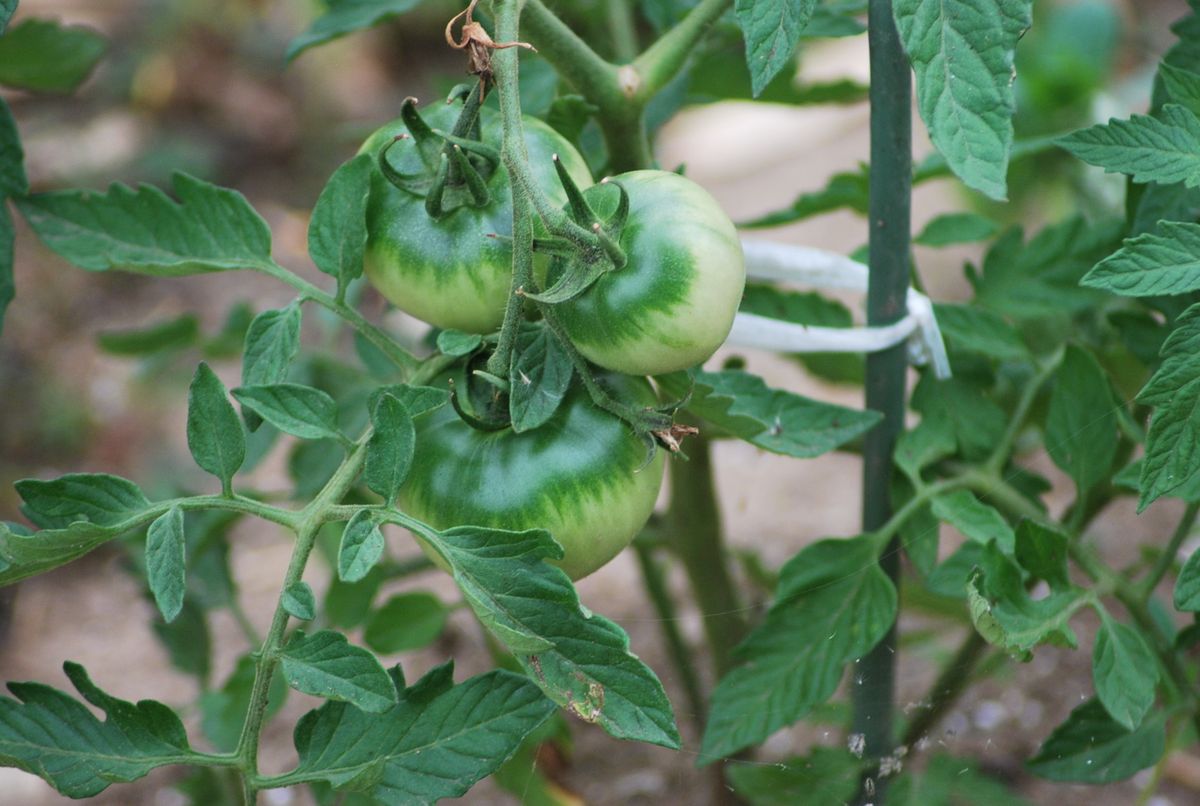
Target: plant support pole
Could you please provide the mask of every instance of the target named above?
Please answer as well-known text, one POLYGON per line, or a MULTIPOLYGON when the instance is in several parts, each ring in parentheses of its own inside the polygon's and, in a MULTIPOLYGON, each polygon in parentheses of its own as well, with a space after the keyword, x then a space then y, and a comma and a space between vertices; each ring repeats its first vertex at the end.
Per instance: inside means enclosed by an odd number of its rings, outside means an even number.
MULTIPOLYGON (((906 294, 909 284, 910 210, 912 180, 911 157, 911 74, 893 17, 892 0, 870 0, 868 30, 870 57, 870 153, 868 325, 887 325, 899 320, 906 313, 906 294)), ((904 344, 868 356, 866 367, 866 407, 883 413, 885 419, 865 437, 863 475, 863 530, 869 532, 884 526, 891 514, 890 486, 893 450, 903 424, 907 362, 904 344)), ((891 752, 894 741, 892 723, 895 671, 896 629, 894 624, 882 641, 857 663, 853 699, 853 733, 863 735, 866 758, 878 758, 891 752)), ((900 541, 893 536, 881 555, 880 566, 898 587, 900 541)), ((858 802, 885 803, 884 780, 873 776, 873 785, 864 784, 858 802)))

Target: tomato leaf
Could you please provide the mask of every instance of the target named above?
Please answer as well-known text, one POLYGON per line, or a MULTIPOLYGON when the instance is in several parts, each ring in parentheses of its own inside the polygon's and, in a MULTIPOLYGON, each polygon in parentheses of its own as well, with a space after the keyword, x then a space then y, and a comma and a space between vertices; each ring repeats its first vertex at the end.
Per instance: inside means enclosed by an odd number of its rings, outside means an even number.
POLYGON ((371 417, 373 432, 368 442, 364 471, 365 482, 372 491, 383 497, 388 505, 392 503, 412 464, 416 437, 411 415, 401 401, 391 394, 385 394, 380 397, 372 410, 371 417))
POLYGON ((1001 550, 1006 554, 1012 554, 1015 547, 1015 536, 1013 530, 995 508, 978 500, 970 491, 958 490, 937 496, 932 501, 932 512, 938 519, 951 525, 969 539, 985 544, 994 539, 1001 550))
POLYGON ((945 2, 941 0, 896 0, 893 11, 900 36, 916 74, 918 107, 933 143, 962 182, 996 200, 1006 198, 1006 174, 1013 137, 1012 116, 1016 108, 1013 90, 1014 54, 1018 39, 1031 26, 1031 0, 1004 0, 978 4, 945 2))
POLYGON ((953 454, 957 448, 951 424, 944 419, 925 417, 916 427, 902 434, 897 442, 894 454, 895 464, 915 483, 920 482, 920 471, 928 465, 953 454))
POLYGON ((186 588, 186 545, 183 510, 175 506, 151 523, 148 531, 145 551, 148 583, 159 610, 165 621, 172 622, 182 609, 186 588))
POLYGON ((114 183, 106 194, 71 190, 31 195, 15 202, 31 227, 48 247, 77 266, 94 271, 115 269, 161 276, 178 276, 217 271, 272 267, 270 230, 241 194, 177 172, 173 188, 181 201, 175 202, 160 189, 145 184, 136 190, 114 183))
POLYGON ((350 644, 344 635, 328 630, 319 631, 310 636, 298 629, 280 653, 283 672, 289 686, 304 693, 332 700, 348 702, 365 711, 378 714, 386 711, 397 703, 397 694, 385 669, 368 650, 350 644))
MULTIPOLYGON (((253 318, 245 334, 243 352, 242 385, 247 386, 280 383, 286 380, 292 362, 299 351, 300 344, 301 310, 299 303, 294 302, 283 309, 264 311, 253 318)), ((249 430, 256 431, 263 420, 252 411, 243 409, 242 414, 249 430)))
POLYGON ((1200 224, 1162 221, 1155 232, 1144 233, 1125 241, 1121 249, 1095 266, 1083 279, 1083 283, 1091 287, 1101 288, 1126 296, 1146 296, 1182 294, 1200 290, 1200 224))
POLYGON ((1188 612, 1200 612, 1200 550, 1195 550, 1190 555, 1184 565, 1177 579, 1174 591, 1174 604, 1177 610, 1188 612))
POLYGON ((365 245, 367 240, 366 211, 369 179, 373 164, 372 156, 363 153, 342 164, 334 173, 322 191, 313 210, 308 229, 308 247, 310 256, 321 271, 336 278, 340 297, 349 283, 362 275, 365 245))
POLYGON ((290 616, 301 620, 310 621, 314 619, 316 614, 316 602, 314 594, 310 586, 302 580, 289 585, 283 592, 281 599, 281 605, 290 616))
POLYGON ((394 16, 408 11, 417 6, 422 0, 327 0, 328 10, 311 24, 309 28, 290 42, 284 57, 290 61, 307 49, 353 32, 371 27, 394 16))
POLYGON ((864 538, 844 540, 824 540, 804 548, 783 567, 773 603, 765 619, 735 651, 740 664, 722 678, 712 697, 712 706, 698 761, 705 764, 760 742, 779 729, 791 724, 834 694, 847 663, 867 653, 883 637, 895 619, 897 604, 896 588, 877 564, 875 544, 864 538))
POLYGON ((194 345, 200 336, 199 319, 190 313, 134 329, 113 330, 101 332, 97 337, 97 345, 107 353, 120 356, 143 356, 194 345))
POLYGON ((232 394, 242 405, 282 431, 304 439, 320 439, 327 438, 345 441, 337 426, 337 407, 333 399, 326 393, 318 389, 300 384, 279 383, 265 385, 243 386, 233 390, 232 394))
POLYGON ((791 806, 802 803, 838 804, 851 802, 857 793, 865 763, 843 748, 815 747, 810 753, 802 757, 789 758, 780 763, 764 764, 731 764, 727 772, 732 789, 743 801, 760 806, 791 806))
POLYGON ((21 196, 28 193, 29 188, 24 166, 24 154, 18 130, 10 108, 4 99, 0 97, 0 198, 7 196, 21 196))
POLYGON ((1158 76, 1161 80, 1164 89, 1171 100, 1187 108, 1194 113, 1200 114, 1200 73, 1174 66, 1167 61, 1162 61, 1158 67, 1158 76))
POLYGON ((0 40, 0 84, 29 90, 51 92, 70 92, 87 78, 107 48, 107 41, 93 30, 80 26, 64 26, 55 21, 30 18, 7 30, 0 40))
MULTIPOLYGON (((762 378, 736 369, 717 372, 695 371, 691 397, 687 409, 713 424, 756 446, 774 453, 800 458, 815 457, 834 449, 867 431, 880 420, 877 412, 856 410, 812 400, 786 391, 768 388, 762 378)), ((687 375, 682 372, 656 378, 669 395, 680 397, 688 392, 687 375)))
POLYGON ((1107 375, 1093 356, 1081 348, 1069 346, 1055 375, 1055 385, 1050 401, 1045 434, 1045 447, 1055 464, 1074 480, 1081 494, 1109 478, 1118 443, 1116 407, 1107 375))
POLYGON ((447 329, 438 333, 436 341, 438 350, 447 356, 464 356, 469 355, 477 349, 482 343, 482 335, 447 329))
POLYGON ((394 595, 370 615, 365 626, 363 639, 367 645, 377 652, 389 654, 420 648, 428 645, 438 638, 445 626, 449 611, 435 595, 423 591, 394 595))
POLYGON ((17 482, 14 487, 23 500, 22 512, 40 528, 61 529, 80 522, 102 527, 120 526, 142 514, 151 504, 134 482, 113 475, 77 473, 65 475, 50 481, 28 479, 17 482))
POLYGON ((1144 720, 1139 728, 1131 730, 1114 721, 1099 700, 1093 699, 1075 708, 1064 722, 1054 730, 1028 765, 1030 771, 1039 776, 1054 781, 1102 784, 1123 780, 1156 763, 1165 751, 1166 739, 1164 722, 1160 716, 1144 720))
POLYGON ((376 802, 390 804, 430 804, 464 794, 475 782, 495 771, 518 750, 523 740, 553 714, 554 708, 528 679, 501 669, 452 685, 452 663, 436 667, 408 689, 398 665, 389 672, 395 705, 381 713, 365 713, 341 703, 328 703, 302 717, 293 734, 300 761, 295 771, 266 779, 264 785, 272 788, 322 780, 335 788, 365 792, 376 802))
POLYGON ((598 724, 612 736, 678 748, 679 738, 669 702, 655 674, 630 651, 628 637, 619 626, 597 614, 585 612, 565 572, 542 561, 561 558, 562 550, 545 531, 509 532, 465 526, 438 533, 406 518, 402 523, 418 532, 450 566, 455 580, 469 605, 488 629, 514 653, 524 669, 549 698, 583 720, 598 724))
POLYGON ((67 661, 62 668, 83 699, 103 711, 107 718, 101 721, 78 700, 57 689, 38 683, 10 683, 8 688, 17 699, 0 698, 0 755, 7 763, 39 776, 66 797, 80 799, 95 796, 114 782, 129 782, 140 778, 159 766, 184 763, 193 755, 182 722, 165 704, 150 700, 134 703, 117 699, 96 688, 82 666, 67 661))
POLYGON ((1146 450, 1141 470, 1139 512, 1145 509, 1150 503, 1187 485, 1200 473, 1200 354, 1196 351, 1200 342, 1200 304, 1189 307, 1176 321, 1176 327, 1164 344, 1162 351, 1162 364, 1139 394, 1138 400, 1155 406, 1146 440, 1146 450))
POLYGON ((1028 595, 1019 567, 993 543, 984 546, 979 564, 969 578, 966 587, 968 608, 975 627, 982 637, 1021 660, 1030 660, 1034 646, 1047 643, 1074 648, 1078 642, 1068 623, 1072 615, 1087 602, 1081 590, 1073 587, 1053 592, 1044 598, 1035 600, 1028 595))
POLYGON ((385 542, 379 523, 369 510, 360 510, 353 516, 344 529, 338 552, 337 565, 339 579, 346 582, 358 582, 368 574, 382 556, 385 548, 385 542))
POLYGON ((1158 661, 1141 636, 1133 629, 1112 619, 1105 609, 1100 608, 1101 624, 1093 646, 1093 677, 1097 696, 1109 714, 1117 723, 1130 730, 1136 729, 1154 704, 1156 687, 1159 677, 1158 661))
POLYGON ((1053 591, 1064 590, 1070 587, 1067 561, 1069 537, 1055 528, 1030 520, 1024 520, 1018 524, 1015 534, 1015 559, 1033 578, 1045 580, 1053 591))
POLYGON ((15 266, 14 247, 15 235, 12 219, 3 196, 0 194, 0 333, 3 332, 5 314, 9 305, 15 296, 14 264, 15 266))
POLYGON ((929 247, 939 247, 985 240, 991 237, 997 232, 998 226, 993 220, 975 213, 950 213, 937 216, 930 220, 918 235, 914 237, 913 243, 929 247))
POLYGON ((1139 183, 1153 182, 1165 185, 1181 182, 1188 188, 1200 186, 1200 118, 1184 106, 1168 103, 1154 116, 1134 115, 1126 120, 1115 120, 1077 131, 1058 140, 1058 144, 1083 161, 1103 168, 1107 171, 1126 174, 1139 183))
POLYGON ((998 361, 1020 361, 1029 359, 1029 353, 1017 330, 1007 323, 1000 315, 979 306, 937 303, 934 307, 937 322, 953 359, 960 353, 976 354, 998 361))
POLYGON ((189 389, 188 402, 187 435, 188 446, 197 464, 203 469, 221 480, 223 491, 228 494, 231 489, 231 480, 243 464, 245 457, 245 436, 236 412, 228 399, 224 385, 206 363, 200 362, 189 389))
POLYGON ((735 0, 736 19, 744 34, 746 62, 750 70, 753 94, 756 98, 781 69, 792 62, 792 55, 803 30, 813 15, 817 0, 735 0))
POLYGON ((413 386, 401 384, 378 387, 370 395, 368 399, 368 410, 374 410, 383 396, 390 395, 394 397, 402 403, 410 416, 414 418, 447 404, 449 399, 449 394, 447 389, 425 386, 413 386))
POLYGON ((0 0, 0 34, 3 34, 17 6, 18 0, 0 0))
POLYGON ((865 215, 868 208, 869 170, 864 164, 858 171, 834 174, 822 190, 803 193, 788 207, 738 224, 738 228, 749 229, 775 227, 800 221, 808 218, 842 209, 847 209, 865 215))
POLYGON ((512 365, 509 390, 509 413, 514 431, 519 433, 535 429, 547 422, 556 412, 568 389, 573 373, 573 365, 570 358, 556 337, 544 328, 534 338, 512 365))

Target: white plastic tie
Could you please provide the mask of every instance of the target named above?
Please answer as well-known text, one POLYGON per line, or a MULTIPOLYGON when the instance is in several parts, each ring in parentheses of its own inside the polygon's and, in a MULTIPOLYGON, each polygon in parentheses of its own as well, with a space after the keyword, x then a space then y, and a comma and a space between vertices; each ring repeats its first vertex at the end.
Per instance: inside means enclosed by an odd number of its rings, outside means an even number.
MULTIPOLYGON (((907 293, 907 315, 895 323, 884 326, 837 328, 804 325, 741 312, 737 314, 727 344, 791 353, 831 352, 868 353, 885 350, 906 341, 910 362, 919 365, 930 364, 937 379, 951 377, 948 358, 930 299, 911 287, 907 293)), ((750 279, 780 281, 818 288, 867 292, 869 271, 866 265, 839 254, 813 248, 766 241, 742 240, 747 274, 750 279)))

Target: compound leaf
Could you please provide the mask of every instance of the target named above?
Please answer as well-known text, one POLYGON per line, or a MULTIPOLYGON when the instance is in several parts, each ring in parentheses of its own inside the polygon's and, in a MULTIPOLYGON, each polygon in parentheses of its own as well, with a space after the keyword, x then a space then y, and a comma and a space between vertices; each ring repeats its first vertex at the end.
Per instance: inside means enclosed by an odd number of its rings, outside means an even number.
POLYGON ((324 391, 300 384, 279 383, 253 386, 243 386, 233 390, 233 395, 243 406, 284 432, 305 439, 317 439, 330 438, 340 441, 344 440, 337 426, 337 409, 335 401, 324 391))
POLYGON ((425 592, 414 592, 394 595, 368 617, 363 636, 365 643, 377 652, 388 654, 420 648, 428 645, 440 635, 445 625, 449 611, 437 596, 425 592))
POLYGON ((980 501, 970 491, 958 490, 937 496, 932 501, 932 512, 938 519, 951 525, 969 539, 985 544, 994 539, 1001 550, 1006 554, 1011 554, 1015 546, 1015 536, 1012 529, 996 509, 980 501))
POLYGON ((353 32, 371 27, 391 17, 408 11, 417 6, 422 0, 327 0, 328 10, 311 24, 309 28, 290 42, 284 56, 290 61, 307 49, 353 32))
POLYGON ((371 414, 373 432, 368 442, 364 471, 365 482, 371 490, 382 497, 390 505, 407 476, 413 460, 416 437, 412 418, 404 404, 394 395, 384 394, 376 401, 371 414))
POLYGON ((948 2, 944 0, 896 0, 893 11, 900 36, 916 74, 918 107, 933 143, 957 176, 967 185, 999 201, 1006 197, 1006 173, 1013 140, 1012 116, 1016 108, 1012 86, 1014 75, 1014 53, 1018 39, 1031 25, 1031 0, 990 0, 986 2, 948 2))
POLYGON ((533 430, 546 423, 556 412, 569 386, 573 373, 573 365, 570 358, 554 335, 547 330, 542 330, 522 352, 513 365, 510 379, 509 412, 514 431, 521 432, 533 430))
POLYGON ((1134 182, 1168 185, 1180 182, 1189 188, 1200 185, 1200 119, 1186 107, 1175 104, 1164 105, 1156 117, 1134 115, 1127 120, 1115 120, 1077 131, 1058 140, 1058 144, 1085 162, 1101 167, 1110 172, 1128 174, 1134 182))
POLYGON ((82 666, 67 661, 63 670, 85 700, 105 712, 107 719, 101 720, 79 701, 57 689, 38 683, 10 683, 8 688, 17 699, 0 698, 0 759, 42 778, 65 796, 78 799, 95 796, 114 782, 129 782, 142 777, 153 769, 170 764, 187 764, 192 754, 182 722, 166 705, 148 699, 134 703, 117 699, 102 692, 91 681, 82 666))
POLYGON ((300 763, 293 772, 268 780, 268 786, 285 786, 322 780, 335 788, 367 792, 375 801, 389 806, 433 804, 441 799, 461 796, 477 781, 495 771, 518 750, 523 740, 553 714, 554 707, 527 678, 500 669, 453 685, 451 663, 435 668, 408 689, 398 666, 391 671, 394 705, 380 714, 365 713, 341 703, 328 703, 302 717, 295 730, 294 739, 300 763))
POLYGON ((368 650, 349 644, 347 638, 340 633, 323 629, 310 636, 298 630, 280 653, 283 672, 289 686, 304 693, 328 699, 351 703, 364 711, 379 714, 394 706, 397 701, 396 692, 386 671, 376 658, 368 650))
POLYGON ((29 18, 8 30, 0 40, 0 84, 29 90, 51 92, 69 92, 86 79, 106 50, 106 40, 93 30, 80 26, 64 26, 53 20, 29 18))
POLYGON ((1028 765, 1034 774, 1053 781, 1104 784, 1126 779, 1157 762, 1165 752, 1166 734, 1163 720, 1159 717, 1147 719, 1135 730, 1130 730, 1114 720, 1099 700, 1093 699, 1075 708, 1066 720, 1054 730, 1028 765))
POLYGON ((321 271, 336 278, 340 290, 362 274, 365 247, 367 238, 366 221, 366 205, 373 160, 369 154, 360 154, 339 167, 332 176, 320 195, 313 210, 308 229, 308 247, 310 256, 321 271))
POLYGON ((182 609, 186 588, 186 544, 183 512, 177 505, 152 522, 148 530, 145 553, 148 583, 159 610, 165 621, 172 622, 182 609))
POLYGON ((211 184, 179 172, 172 179, 179 203, 154 186, 142 185, 136 190, 114 183, 106 194, 89 191, 71 190, 37 194, 16 200, 17 206, 40 239, 51 249, 80 268, 96 271, 112 269, 163 276, 177 276, 216 271, 271 267, 269 228, 240 193, 211 184))
POLYGON ((407 518, 402 524, 417 532, 449 566, 465 599, 488 629, 514 653, 524 669, 549 698, 583 720, 598 724, 613 736, 678 748, 679 738, 671 708, 661 684, 650 669, 629 651, 629 638, 619 626, 597 614, 585 612, 566 573, 542 560, 562 558, 562 550, 544 530, 513 532, 464 526, 439 533, 407 518))
POLYGON ((1069 346, 1055 375, 1055 385, 1050 401, 1045 434, 1046 449, 1054 463, 1074 480, 1081 494, 1109 477, 1117 447, 1117 411, 1108 378, 1096 359, 1088 352, 1078 347, 1069 346))
POLYGON ((385 547, 385 542, 379 523, 368 510, 359 510, 345 526, 339 547, 337 560, 338 578, 345 582, 358 582, 367 576, 383 554, 385 547))
POLYGON ((881 639, 895 619, 897 604, 896 589, 877 564, 875 545, 861 538, 848 540, 824 540, 805 548, 782 568, 775 601, 762 624, 737 648, 736 657, 742 662, 723 678, 713 694, 712 708, 702 744, 700 762, 705 764, 760 742, 779 729, 794 722, 834 693, 847 663, 865 654, 881 639))
POLYGON ((1117 294, 1135 297, 1182 294, 1200 290, 1200 224, 1164 221, 1159 223, 1157 231, 1144 233, 1125 241, 1121 249, 1095 266, 1083 279, 1083 283, 1092 287, 1105 289, 1117 294))
POLYGON ((138 486, 127 479, 107 474, 78 473, 65 475, 50 481, 29 479, 18 481, 14 486, 24 503, 22 510, 37 526, 47 529, 61 529, 81 521, 103 527, 118 526, 142 513, 150 504, 138 486))
MULTIPOLYGON (((691 400, 686 408, 711 423, 764 450, 798 458, 812 458, 834 449, 867 431, 882 418, 877 412, 856 410, 812 400, 790 392, 769 388, 758 376, 738 370, 727 370, 718 372, 695 371, 691 400)), ((687 374, 677 373, 667 376, 659 376, 658 381, 669 395, 682 396, 688 392, 687 374)))
POLYGON ((1114 620, 1102 609, 1101 625, 1093 646, 1093 678, 1097 697, 1114 720, 1128 730, 1136 729, 1153 705, 1159 674, 1158 660, 1140 635, 1129 627, 1114 620))
POLYGON ((746 62, 750 72, 753 93, 756 98, 781 69, 792 62, 792 54, 804 28, 812 17, 817 0, 735 0, 735 15, 744 37, 746 62))
POLYGON ((227 492, 231 489, 231 481, 245 460, 246 443, 242 425, 233 406, 228 399, 224 385, 206 363, 201 361, 191 383, 188 396, 187 441, 193 457, 200 467, 221 480, 223 490, 227 492))

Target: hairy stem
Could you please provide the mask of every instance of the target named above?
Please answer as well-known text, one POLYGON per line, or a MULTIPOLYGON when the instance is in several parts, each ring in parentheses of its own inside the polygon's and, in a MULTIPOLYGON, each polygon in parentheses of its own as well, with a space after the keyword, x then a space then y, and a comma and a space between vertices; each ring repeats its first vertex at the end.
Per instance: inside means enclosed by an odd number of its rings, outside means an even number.
MULTIPOLYGON (((911 124, 911 73, 893 18, 891 0, 871 0, 869 7, 870 93, 871 119, 869 225, 870 270, 867 303, 867 325, 887 325, 905 316, 909 275, 910 220, 912 171, 911 124)), ((867 434, 864 443, 862 529, 869 532, 884 526, 891 517, 890 487, 895 443, 903 427, 907 364, 904 345, 867 356, 866 407, 881 412, 885 419, 867 434)), ((861 685, 853 686, 853 731, 865 737, 865 756, 876 759, 891 752, 893 742, 896 630, 894 623, 881 642, 860 660, 861 685)), ((899 540, 893 537, 880 558, 880 566, 899 590, 899 540)), ((886 802, 886 778, 879 778, 872 798, 864 785, 857 801, 886 802)))
POLYGON ((710 26, 732 5, 732 0, 703 0, 678 24, 665 33, 633 61, 633 66, 639 78, 635 98, 644 103, 654 96, 681 71, 689 57, 710 26))
POLYGON ((653 550, 642 542, 635 541, 634 546, 648 596, 657 613, 669 655, 682 684, 690 708, 692 721, 697 731, 702 731, 706 717, 706 700, 687 645, 679 630, 677 612, 666 585, 663 572, 653 550))
POLYGON ((1005 432, 997 444, 984 466, 984 470, 994 475, 999 475, 1014 447, 1016 440, 1041 389, 1057 369, 1065 352, 1058 350, 1053 357, 1040 367, 1033 377, 1027 382, 1015 407, 1005 432))
POLYGON ((327 511, 341 501, 356 479, 365 460, 367 441, 372 433, 368 430, 357 442, 345 460, 320 492, 300 513, 296 543, 280 591, 280 598, 256 662, 255 677, 246 717, 235 753, 245 781, 243 786, 247 804, 253 804, 256 799, 255 780, 258 774, 258 749, 267 711, 270 682, 278 663, 289 616, 283 604, 283 593, 301 579, 321 526, 325 523, 327 511))
POLYGON ((674 461, 669 469, 670 503, 667 518, 671 545, 685 567, 693 594, 699 607, 716 674, 721 677, 733 667, 732 650, 745 636, 748 629, 741 603, 729 572, 729 562, 724 549, 720 514, 713 480, 711 450, 707 439, 700 434, 688 442, 688 461, 674 461))
POLYGON ((396 342, 394 338, 367 320, 355 309, 325 292, 318 287, 278 264, 270 263, 255 267, 260 271, 294 288, 302 294, 305 299, 309 299, 334 313, 344 320, 370 343, 377 348, 386 356, 408 377, 420 366, 421 361, 396 342))
POLYGON ((608 28, 613 46, 613 52, 616 59, 622 63, 627 63, 632 61, 638 53, 637 32, 629 0, 605 0, 605 9, 607 18, 608 28))

